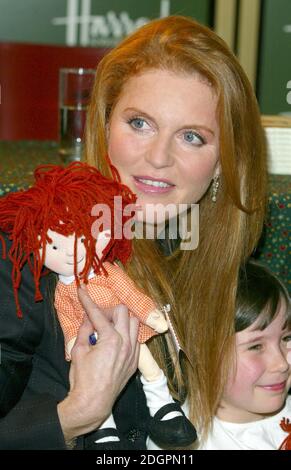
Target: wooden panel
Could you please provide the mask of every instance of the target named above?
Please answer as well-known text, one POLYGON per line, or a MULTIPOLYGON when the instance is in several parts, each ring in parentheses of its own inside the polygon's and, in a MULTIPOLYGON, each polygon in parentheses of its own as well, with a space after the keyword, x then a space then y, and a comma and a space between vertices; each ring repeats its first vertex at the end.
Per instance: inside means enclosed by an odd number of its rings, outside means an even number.
POLYGON ((248 77, 254 88, 255 88, 256 80, 257 64, 258 48, 259 30, 260 16, 261 0, 244 0, 240 2, 239 13, 238 38, 237 51, 237 55, 248 77))
POLYGON ((215 11, 214 28, 216 33, 223 39, 224 39, 231 49, 235 51, 235 44, 236 22, 237 0, 216 0, 215 7, 215 11))

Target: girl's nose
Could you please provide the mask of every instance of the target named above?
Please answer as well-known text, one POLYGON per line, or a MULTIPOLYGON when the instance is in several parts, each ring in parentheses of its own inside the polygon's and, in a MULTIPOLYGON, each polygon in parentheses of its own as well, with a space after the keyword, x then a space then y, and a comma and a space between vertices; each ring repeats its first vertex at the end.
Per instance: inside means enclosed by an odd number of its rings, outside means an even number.
POLYGON ((284 349, 282 352, 281 348, 277 348, 275 349, 277 350, 272 352, 271 366, 271 370, 275 372, 278 371, 283 373, 288 371, 290 364, 288 363, 286 351, 284 349))

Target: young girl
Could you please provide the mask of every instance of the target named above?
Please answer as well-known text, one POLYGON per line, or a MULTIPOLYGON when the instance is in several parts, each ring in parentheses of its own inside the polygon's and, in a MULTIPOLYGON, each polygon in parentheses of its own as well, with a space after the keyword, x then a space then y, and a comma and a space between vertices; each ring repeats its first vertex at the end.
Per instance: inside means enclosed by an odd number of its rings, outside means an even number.
POLYGON ((210 432, 207 438, 200 448, 204 450, 269 450, 273 449, 291 450, 291 397, 288 393, 291 383, 291 306, 287 291, 280 281, 269 270, 254 262, 249 262, 240 273, 236 307, 235 326, 235 361, 230 373, 210 432))

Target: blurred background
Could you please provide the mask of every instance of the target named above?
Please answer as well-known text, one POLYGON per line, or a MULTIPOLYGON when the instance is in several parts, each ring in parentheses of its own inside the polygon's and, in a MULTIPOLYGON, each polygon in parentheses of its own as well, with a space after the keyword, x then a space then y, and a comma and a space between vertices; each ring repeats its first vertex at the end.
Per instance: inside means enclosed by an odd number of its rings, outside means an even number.
POLYGON ((77 46, 89 46, 97 48, 112 47, 137 27, 151 19, 172 14, 188 15, 213 28, 227 42, 237 55, 256 90, 262 113, 267 114, 291 113, 291 0, 148 0, 144 2, 131 0, 0 0, 0 41, 77 46))

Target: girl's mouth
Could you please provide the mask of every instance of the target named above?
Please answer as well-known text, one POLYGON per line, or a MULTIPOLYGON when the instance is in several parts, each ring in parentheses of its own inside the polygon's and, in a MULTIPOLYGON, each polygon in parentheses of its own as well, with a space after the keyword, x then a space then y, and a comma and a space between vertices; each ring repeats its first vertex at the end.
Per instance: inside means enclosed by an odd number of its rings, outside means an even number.
POLYGON ((276 391, 280 392, 284 390, 286 386, 286 381, 283 382, 274 384, 259 386, 265 390, 270 391, 276 391))

